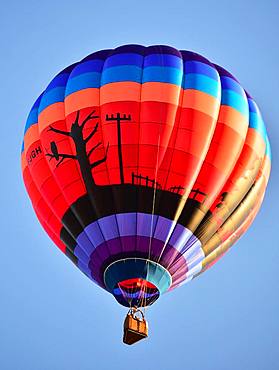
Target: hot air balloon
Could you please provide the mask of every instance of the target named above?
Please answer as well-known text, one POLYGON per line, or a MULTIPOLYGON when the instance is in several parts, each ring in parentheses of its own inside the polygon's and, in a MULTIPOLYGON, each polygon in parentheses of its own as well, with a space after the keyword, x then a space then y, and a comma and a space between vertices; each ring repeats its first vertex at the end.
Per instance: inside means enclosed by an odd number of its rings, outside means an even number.
POLYGON ((120 304, 129 308, 124 327, 124 342, 131 344, 147 336, 147 323, 140 308, 152 305, 162 294, 181 286, 201 274, 223 256, 252 223, 262 203, 269 176, 271 163, 269 143, 261 113, 255 101, 229 72, 198 54, 165 46, 124 45, 112 50, 101 50, 66 68, 53 79, 33 105, 26 123, 21 157, 24 182, 39 221, 52 240, 77 267, 95 283, 112 294, 120 304))

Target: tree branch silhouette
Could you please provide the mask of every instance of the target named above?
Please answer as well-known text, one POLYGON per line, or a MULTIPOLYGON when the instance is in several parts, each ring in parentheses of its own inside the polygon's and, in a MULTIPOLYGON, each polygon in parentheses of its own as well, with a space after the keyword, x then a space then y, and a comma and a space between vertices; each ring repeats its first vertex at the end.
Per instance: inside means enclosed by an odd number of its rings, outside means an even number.
POLYGON ((57 134, 70 137, 73 141, 75 146, 75 154, 59 153, 57 145, 55 141, 50 141, 50 151, 46 151, 46 155, 50 161, 54 158, 57 161, 56 166, 57 167, 66 159, 73 159, 78 161, 82 177, 88 194, 92 201, 94 200, 96 188, 96 184, 91 170, 106 161, 109 145, 109 143, 106 148, 104 157, 90 164, 90 157, 96 149, 102 145, 102 142, 99 142, 92 147, 88 152, 87 149, 87 144, 91 138, 93 138, 99 127, 99 122, 97 122, 88 136, 84 139, 83 131, 86 124, 89 120, 100 118, 95 113, 95 109, 91 113, 86 116, 80 124, 80 111, 77 111, 76 116, 68 131, 57 129, 51 126, 50 126, 48 130, 57 134))
POLYGON ((105 154, 105 156, 101 159, 97 161, 92 163, 91 165, 90 163, 90 168, 92 169, 96 167, 102 163, 106 161, 107 157, 108 147, 109 149, 109 143, 108 143, 105 154))
POLYGON ((60 130, 55 128, 54 129, 51 125, 48 130, 49 131, 50 131, 63 135, 67 136, 71 136, 71 133, 66 131, 60 130))
POLYGON ((97 123, 94 128, 92 132, 90 133, 86 139, 84 139, 85 143, 86 143, 94 136, 98 129, 99 123, 97 123))
POLYGON ((90 120, 99 118, 99 116, 94 116, 95 110, 93 110, 83 121, 80 126, 82 129, 83 129, 86 123, 90 120))
POLYGON ((78 158, 74 155, 63 153, 59 153, 58 150, 56 143, 53 140, 50 144, 50 147, 51 153, 47 153, 46 156, 50 157, 50 161, 54 158, 57 162, 56 167, 57 167, 67 158, 76 159, 78 158))
POLYGON ((98 143, 89 151, 87 155, 88 156, 88 160, 89 159, 91 155, 95 150, 96 149, 103 143, 100 142, 98 143))

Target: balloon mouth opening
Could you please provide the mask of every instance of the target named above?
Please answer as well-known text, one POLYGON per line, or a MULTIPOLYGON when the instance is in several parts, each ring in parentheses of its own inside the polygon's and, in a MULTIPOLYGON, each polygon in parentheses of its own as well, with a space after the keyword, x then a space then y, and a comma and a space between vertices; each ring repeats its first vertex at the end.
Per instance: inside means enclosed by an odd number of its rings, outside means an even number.
POLYGON ((104 273, 104 282, 108 291, 110 292, 121 305, 128 307, 134 306, 139 307, 144 307, 153 304, 160 296, 162 294, 170 288, 172 280, 171 276, 165 268, 159 264, 150 260, 139 258, 128 258, 113 262, 112 264, 107 267, 104 273))
POLYGON ((135 278, 133 279, 129 279, 122 281, 117 284, 113 290, 113 294, 116 299, 119 303, 123 305, 127 305, 130 307, 134 306, 139 307, 144 307, 152 304, 159 298, 160 294, 159 290, 155 285, 148 281, 141 278, 135 278))

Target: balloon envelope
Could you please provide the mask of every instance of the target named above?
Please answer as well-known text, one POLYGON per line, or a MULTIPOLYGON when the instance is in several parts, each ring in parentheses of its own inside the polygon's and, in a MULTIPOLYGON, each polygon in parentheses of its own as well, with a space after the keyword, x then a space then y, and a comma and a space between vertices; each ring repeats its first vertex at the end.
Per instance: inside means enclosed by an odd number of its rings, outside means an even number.
POLYGON ((118 302, 124 305, 146 306, 152 304, 160 295, 193 279, 217 261, 249 227, 261 205, 270 172, 270 148, 261 114, 255 102, 230 73, 198 54, 165 46, 126 45, 115 49, 98 51, 65 69, 54 78, 33 105, 26 124, 21 158, 24 182, 40 223, 57 246, 94 282, 114 295, 118 302))

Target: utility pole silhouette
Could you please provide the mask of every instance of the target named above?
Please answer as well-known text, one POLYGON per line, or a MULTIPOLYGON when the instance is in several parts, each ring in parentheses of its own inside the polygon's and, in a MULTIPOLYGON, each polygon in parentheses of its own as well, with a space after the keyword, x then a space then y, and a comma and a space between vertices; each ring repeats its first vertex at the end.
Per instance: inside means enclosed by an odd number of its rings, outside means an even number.
POLYGON ((118 154, 119 164, 120 176, 120 180, 121 184, 124 184, 124 174, 123 165, 122 148, 121 129, 121 122, 126 121, 131 121, 131 115, 126 116, 126 114, 125 113, 122 117, 120 114, 121 113, 117 113, 115 117, 113 114, 110 117, 107 113, 106 118, 106 120, 107 122, 112 121, 116 121, 117 123, 117 127, 118 147, 118 154))
POLYGON ((88 153, 87 152, 86 146, 89 141, 96 133, 98 129, 99 123, 96 124, 90 134, 85 138, 83 136, 83 130, 86 123, 90 120, 100 118, 96 115, 94 115, 95 111, 92 111, 79 125, 79 116, 80 112, 78 110, 75 120, 71 126, 70 131, 65 131, 57 129, 51 126, 48 130, 55 133, 72 138, 75 144, 76 154, 59 153, 57 145, 54 140, 50 142, 50 149, 51 153, 47 153, 46 156, 50 158, 50 162, 53 158, 57 161, 56 168, 67 158, 74 159, 78 161, 83 180, 88 194, 91 199, 94 199, 94 194, 97 186, 95 182, 91 170, 106 161, 109 144, 107 146, 104 157, 96 161, 90 162, 90 157, 92 153, 103 143, 99 142, 94 146, 92 147, 88 153))

